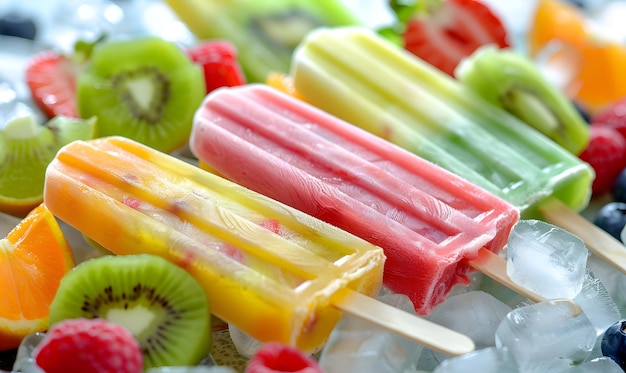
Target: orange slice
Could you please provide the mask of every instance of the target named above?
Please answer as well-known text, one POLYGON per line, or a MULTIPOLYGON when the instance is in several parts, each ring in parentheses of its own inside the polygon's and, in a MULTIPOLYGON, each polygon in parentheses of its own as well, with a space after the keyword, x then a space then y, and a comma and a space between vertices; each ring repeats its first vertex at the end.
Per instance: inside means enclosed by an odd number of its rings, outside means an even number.
POLYGON ((587 30, 584 17, 577 8, 565 3, 561 0, 539 0, 527 37, 527 44, 529 53, 535 57, 551 40, 557 40, 577 46, 582 45, 587 37, 587 30))
POLYGON ((574 6, 562 0, 539 0, 534 16, 531 20, 527 40, 528 53, 534 58, 551 43, 561 45, 564 49, 573 50, 578 57, 572 63, 577 65, 577 73, 567 90, 575 100, 587 107, 592 112, 600 109, 604 106, 626 95, 626 47, 617 41, 601 36, 595 31, 583 13, 574 6))
POLYGON ((49 307, 55 295, 61 279, 75 264, 74 257, 67 241, 55 218, 43 203, 34 209, 0 241, 0 311, 0 351, 17 348, 23 337, 30 333, 47 330, 49 307))

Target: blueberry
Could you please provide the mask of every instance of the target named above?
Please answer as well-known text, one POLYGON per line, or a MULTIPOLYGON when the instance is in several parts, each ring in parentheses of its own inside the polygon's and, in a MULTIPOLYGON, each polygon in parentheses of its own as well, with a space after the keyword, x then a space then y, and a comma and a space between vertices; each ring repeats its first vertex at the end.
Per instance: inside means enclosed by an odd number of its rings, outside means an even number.
POLYGON ((0 19, 0 35, 13 36, 33 40, 35 39, 37 32, 37 28, 34 20, 24 14, 12 11, 3 15, 0 19))
POLYGON ((622 202, 610 202, 603 206, 597 213, 594 219, 594 224, 603 229, 617 239, 621 241, 620 235, 622 230, 626 224, 626 203, 622 202))
POLYGON ((569 3, 579 8, 584 11, 590 11, 602 5, 603 5, 603 0, 568 0, 569 3))
POLYGON ((612 191, 612 195, 615 201, 620 202, 626 202, 626 167, 618 176, 615 181, 615 183, 612 191))
POLYGON ((604 356, 606 356, 610 358, 620 365, 621 368, 626 370, 626 334, 625 330, 626 326, 626 319, 619 320, 613 324, 605 331, 601 341, 601 350, 604 356))
POLYGON ((570 2, 571 4, 581 8, 584 9, 586 8, 586 1, 582 0, 569 0, 569 4, 570 2))

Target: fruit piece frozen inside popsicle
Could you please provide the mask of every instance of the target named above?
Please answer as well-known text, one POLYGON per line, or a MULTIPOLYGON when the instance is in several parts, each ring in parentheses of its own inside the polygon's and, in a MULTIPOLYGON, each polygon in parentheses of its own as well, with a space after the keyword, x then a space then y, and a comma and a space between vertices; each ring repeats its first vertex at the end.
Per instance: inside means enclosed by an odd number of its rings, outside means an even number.
POLYGON ((218 90, 207 96, 195 116, 189 147, 199 160, 224 177, 346 230, 384 249, 386 257, 384 283, 390 290, 409 295, 418 314, 427 314, 444 299, 454 284, 469 284, 470 262, 484 246, 496 254, 506 244, 509 233, 520 215, 512 205, 451 173, 385 140, 266 85, 253 84, 218 90))
POLYGON ((329 306, 330 298, 348 288, 366 295, 375 295, 381 284, 384 256, 382 249, 335 227, 171 156, 125 138, 109 137, 86 142, 74 142, 61 149, 47 170, 44 199, 47 206, 56 216, 114 253, 119 255, 145 253, 161 256, 184 268, 202 284, 209 297, 213 313, 261 341, 277 341, 297 346, 305 350, 316 348, 325 340, 340 316, 341 311, 329 306))
POLYGON ((323 26, 331 27, 361 24, 359 18, 339 0, 266 0, 262 1, 246 0, 221 1, 217 0, 166 0, 169 6, 194 34, 199 40, 224 39, 233 43, 238 49, 240 63, 249 82, 264 82, 269 73, 273 72, 288 73, 292 54, 295 47, 310 30, 323 26))

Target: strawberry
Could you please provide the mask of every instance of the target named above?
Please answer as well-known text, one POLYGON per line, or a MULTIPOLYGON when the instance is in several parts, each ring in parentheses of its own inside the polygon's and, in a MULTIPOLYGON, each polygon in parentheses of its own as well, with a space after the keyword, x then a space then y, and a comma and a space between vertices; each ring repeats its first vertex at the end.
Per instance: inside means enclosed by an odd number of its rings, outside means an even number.
POLYGON ((203 67, 205 77, 206 91, 208 93, 217 88, 224 86, 233 86, 240 85, 245 83, 245 78, 237 58, 237 52, 235 46, 229 42, 220 40, 210 40, 187 49, 187 54, 191 60, 203 67))
POLYGON ((47 373, 65 372, 84 373, 98 372, 103 373, 139 373, 143 371, 143 356, 139 344, 131 332, 121 325, 109 322, 103 319, 91 319, 79 318, 65 320, 54 325, 48 332, 46 336, 33 352, 34 359, 38 366, 47 373))
POLYGON ((25 79, 33 100, 49 118, 56 116, 63 116, 80 118, 76 102, 76 80, 84 64, 88 61, 95 46, 106 39, 108 35, 104 34, 94 41, 77 40, 74 46, 73 54, 64 54, 50 50, 45 51, 31 58, 25 70, 25 79))
POLYGON ((245 373, 260 373, 283 372, 320 373, 324 372, 315 360, 298 349, 290 346, 275 342, 270 342, 264 344, 251 358, 245 369, 245 373))
POLYGON ((592 191, 595 195, 611 191, 617 177, 626 166, 626 140, 614 128, 601 126, 592 125, 590 129, 590 141, 588 147, 580 154, 580 158, 591 165, 595 171, 596 177, 592 185, 592 191))
POLYGON ((278 220, 272 219, 267 219, 263 221, 259 223, 259 225, 266 229, 267 229, 276 234, 280 234, 280 223, 278 220))
POLYGON ((592 116, 590 122, 596 126, 607 126, 616 129, 626 140, 626 97, 625 97, 610 104, 597 113, 592 116))
POLYGON ((76 104, 76 77, 78 73, 78 65, 65 55, 52 51, 45 51, 32 58, 26 68, 25 75, 27 85, 30 89, 31 95, 34 101, 49 118, 62 115, 77 118, 79 117, 76 104))
POLYGON ((404 48, 429 63, 453 77, 454 70, 460 61, 474 52, 478 47, 488 44, 494 44, 502 49, 509 46, 507 30, 498 16, 485 4, 479 0, 431 0, 427 1, 418 1, 407 21, 406 28, 403 33, 404 48))

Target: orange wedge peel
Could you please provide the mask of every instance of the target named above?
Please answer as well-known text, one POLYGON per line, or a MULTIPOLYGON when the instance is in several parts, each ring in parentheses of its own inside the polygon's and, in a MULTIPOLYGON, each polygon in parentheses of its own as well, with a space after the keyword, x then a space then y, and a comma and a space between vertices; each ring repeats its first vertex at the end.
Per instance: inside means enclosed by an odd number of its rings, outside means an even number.
POLYGON ((49 306, 55 295, 62 277, 75 266, 75 260, 70 247, 56 219, 43 203, 34 209, 9 232, 7 236, 0 241, 0 309, 0 351, 16 349, 24 337, 30 333, 46 331, 48 325, 49 306))

